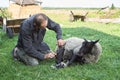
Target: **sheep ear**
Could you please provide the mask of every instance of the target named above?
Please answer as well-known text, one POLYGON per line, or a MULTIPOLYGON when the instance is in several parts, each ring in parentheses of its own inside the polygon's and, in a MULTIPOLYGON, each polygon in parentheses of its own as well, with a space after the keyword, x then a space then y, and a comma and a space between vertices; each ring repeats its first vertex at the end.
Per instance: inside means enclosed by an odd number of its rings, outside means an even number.
POLYGON ((94 42, 95 45, 99 40, 99 39, 95 41, 94 42))
POLYGON ((87 39, 84 38, 85 42, 88 42, 87 39))

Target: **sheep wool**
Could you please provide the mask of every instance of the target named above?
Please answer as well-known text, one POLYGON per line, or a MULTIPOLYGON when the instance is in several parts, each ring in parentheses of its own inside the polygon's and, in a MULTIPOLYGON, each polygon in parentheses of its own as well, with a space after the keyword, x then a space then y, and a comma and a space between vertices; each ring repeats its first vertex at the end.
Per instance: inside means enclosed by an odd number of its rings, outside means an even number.
MULTIPOLYGON (((79 50, 82 46, 82 44, 84 41, 85 40, 80 38, 74 37, 72 37, 65 40, 65 45, 63 46, 65 50, 64 52, 63 59, 69 59, 72 55, 73 54, 78 54, 79 50)), ((89 54, 83 55, 83 57, 85 61, 85 63, 87 63, 98 62, 100 55, 102 52, 102 48, 99 42, 98 41, 92 49, 91 54, 89 54)), ((58 46, 56 50, 59 50, 58 46)), ((89 39, 88 41, 90 41, 89 39)))

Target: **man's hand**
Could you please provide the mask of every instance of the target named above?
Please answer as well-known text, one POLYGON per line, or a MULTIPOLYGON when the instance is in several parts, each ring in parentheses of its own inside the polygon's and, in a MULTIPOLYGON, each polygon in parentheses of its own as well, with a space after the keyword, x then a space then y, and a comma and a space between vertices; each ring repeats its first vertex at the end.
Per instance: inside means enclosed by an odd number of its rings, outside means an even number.
POLYGON ((59 46, 63 46, 65 42, 63 41, 65 40, 59 39, 57 42, 58 47, 59 46))
POLYGON ((49 53, 45 54, 45 58, 44 56, 45 59, 54 58, 56 54, 54 53, 49 53))

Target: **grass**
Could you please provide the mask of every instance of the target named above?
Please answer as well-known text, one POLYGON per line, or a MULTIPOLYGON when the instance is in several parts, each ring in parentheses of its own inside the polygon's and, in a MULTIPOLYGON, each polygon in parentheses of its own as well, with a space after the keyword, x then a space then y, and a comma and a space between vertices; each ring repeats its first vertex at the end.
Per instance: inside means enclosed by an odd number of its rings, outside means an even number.
MULTIPOLYGON (((54 13, 47 13, 48 16, 57 22, 61 24, 62 29, 63 33, 63 37, 64 39, 75 36, 80 38, 84 38, 93 40, 100 39, 100 44, 102 45, 103 51, 99 61, 96 63, 81 65, 78 64, 74 66, 68 67, 63 69, 55 70, 51 69, 50 66, 55 63, 54 59, 50 59, 40 62, 40 65, 36 66, 27 66, 19 62, 15 61, 14 62, 10 53, 11 51, 14 47, 16 45, 18 36, 16 35, 11 39, 8 38, 5 33, 1 32, 0 33, 1 44, 0 45, 0 80, 119 80, 120 78, 120 34, 120 24, 111 24, 113 23, 105 24, 93 22, 82 22, 78 21, 76 22, 70 23, 67 18, 67 14, 62 14, 64 13, 58 14, 54 13)), ((52 50, 54 50, 56 45, 56 36, 53 31, 47 30, 46 36, 44 41, 48 43, 52 50)))
MULTIPOLYGON (((102 19, 105 19, 105 18, 111 19, 111 18, 120 18, 120 15, 119 14, 120 14, 120 9, 118 8, 112 10, 112 9, 101 10, 101 11, 99 11, 100 10, 100 8, 96 8, 96 9, 89 9, 89 8, 88 9, 84 9, 84 8, 64 8, 64 9, 63 8, 43 8, 42 10, 45 11, 45 10, 48 11, 49 10, 50 12, 55 10, 55 12, 54 13, 57 13, 59 11, 59 13, 70 14, 70 11, 73 11, 73 12, 75 15, 85 15, 88 12, 88 15, 87 16, 88 18, 102 18, 102 19), (58 10, 56 11, 56 10, 58 10), (62 11, 61 10, 62 10, 62 11), (99 11, 99 12, 98 11, 99 11)), ((53 15, 54 15, 54 14, 53 15)))

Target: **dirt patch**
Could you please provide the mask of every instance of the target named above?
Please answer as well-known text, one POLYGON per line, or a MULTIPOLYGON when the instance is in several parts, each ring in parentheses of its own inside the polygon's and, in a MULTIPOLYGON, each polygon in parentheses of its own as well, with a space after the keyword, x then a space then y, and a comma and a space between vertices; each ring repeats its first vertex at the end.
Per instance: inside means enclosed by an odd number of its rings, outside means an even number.
POLYGON ((94 18, 87 18, 86 21, 89 22, 94 22, 107 23, 119 23, 120 25, 120 18, 107 19, 94 18))

